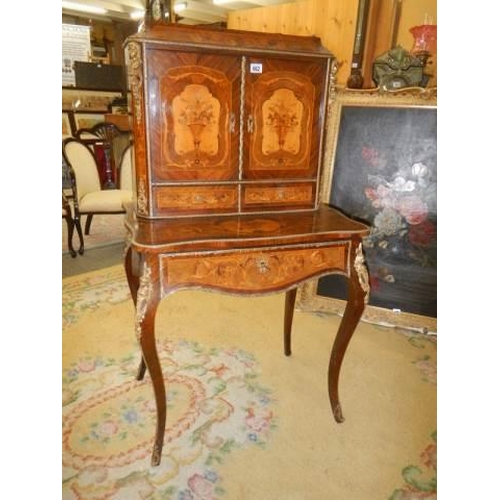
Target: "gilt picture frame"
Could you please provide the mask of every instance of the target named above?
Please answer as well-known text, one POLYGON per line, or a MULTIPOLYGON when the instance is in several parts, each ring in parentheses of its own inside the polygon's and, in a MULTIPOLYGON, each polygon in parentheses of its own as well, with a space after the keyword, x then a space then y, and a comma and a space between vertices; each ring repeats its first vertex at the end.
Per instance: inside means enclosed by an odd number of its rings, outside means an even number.
POLYGON ((101 123, 105 121, 105 117, 104 113, 80 112, 74 112, 73 116, 74 116, 75 127, 76 131, 83 129, 89 129, 98 123, 101 123))
POLYGON ((64 139, 73 135, 73 130, 71 122, 71 114, 72 113, 63 111, 62 114, 62 138, 64 139))
MULTIPOLYGON (((337 89, 330 99, 324 162, 321 179, 320 200, 371 226, 370 235, 363 240, 365 259, 370 275, 370 298, 362 319, 379 324, 437 333, 437 89, 427 90, 419 87, 393 91, 337 89)), ((302 310, 322 312, 342 315, 346 304, 347 290, 344 276, 329 275, 302 285, 297 296, 297 307, 302 310)))

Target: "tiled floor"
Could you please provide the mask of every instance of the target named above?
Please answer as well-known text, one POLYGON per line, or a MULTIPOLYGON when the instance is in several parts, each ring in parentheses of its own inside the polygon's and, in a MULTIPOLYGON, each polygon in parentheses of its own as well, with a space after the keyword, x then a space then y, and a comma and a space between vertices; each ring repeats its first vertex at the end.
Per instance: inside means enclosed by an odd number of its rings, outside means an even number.
POLYGON ((123 263, 123 255, 124 243, 118 243, 118 244, 85 250, 84 254, 73 258, 68 254, 62 254, 62 276, 63 278, 100 269, 114 265, 123 263))

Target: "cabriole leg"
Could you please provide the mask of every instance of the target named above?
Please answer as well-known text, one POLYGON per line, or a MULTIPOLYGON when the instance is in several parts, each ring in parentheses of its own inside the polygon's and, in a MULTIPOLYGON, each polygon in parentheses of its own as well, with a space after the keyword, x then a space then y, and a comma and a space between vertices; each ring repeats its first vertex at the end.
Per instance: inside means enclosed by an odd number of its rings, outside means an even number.
POLYGON ((143 375, 146 366, 152 381, 157 412, 156 425, 156 431, 151 462, 154 467, 160 464, 166 423, 166 395, 165 384, 156 347, 155 332, 155 317, 160 298, 159 284, 157 271, 153 272, 146 261, 143 266, 143 271, 140 280, 140 285, 137 293, 136 314, 136 334, 142 350, 141 366, 138 375, 143 375))
POLYGON ((364 261, 361 243, 359 243, 354 258, 351 258, 351 268, 350 277, 348 281, 348 299, 345 311, 338 330, 332 350, 330 359, 328 375, 328 389, 332 411, 336 422, 341 423, 344 419, 339 398, 339 393, 338 388, 340 371, 343 359, 348 345, 368 301, 369 291, 369 282, 368 273, 364 261))

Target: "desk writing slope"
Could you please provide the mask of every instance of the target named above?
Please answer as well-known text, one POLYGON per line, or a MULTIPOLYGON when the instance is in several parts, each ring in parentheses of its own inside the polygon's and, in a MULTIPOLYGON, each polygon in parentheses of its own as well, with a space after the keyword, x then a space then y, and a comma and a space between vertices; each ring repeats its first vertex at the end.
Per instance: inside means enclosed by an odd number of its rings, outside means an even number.
POLYGON ((369 228, 318 202, 328 88, 334 69, 334 59, 316 37, 301 37, 159 23, 129 37, 125 45, 129 53, 134 135, 135 197, 127 209, 128 242, 124 265, 136 310, 135 330, 143 355, 137 378, 142 379, 147 368, 152 380, 157 411, 157 423, 152 454, 152 465, 160 464, 167 412, 164 380, 155 345, 155 316, 159 301, 176 290, 193 287, 243 295, 286 292, 284 327, 284 354, 291 354, 291 329, 297 286, 307 280, 332 273, 344 274, 349 284, 349 299, 332 351, 328 377, 328 389, 335 420, 343 420, 338 394, 338 379, 343 356, 365 306, 369 289, 361 242, 369 228))

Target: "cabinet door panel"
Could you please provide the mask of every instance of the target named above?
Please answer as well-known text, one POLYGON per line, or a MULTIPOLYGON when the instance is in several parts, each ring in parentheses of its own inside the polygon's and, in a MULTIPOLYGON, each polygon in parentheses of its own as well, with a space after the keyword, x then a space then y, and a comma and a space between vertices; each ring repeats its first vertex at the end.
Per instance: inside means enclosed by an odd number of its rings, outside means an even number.
POLYGON ((240 57, 176 52, 152 49, 148 55, 149 114, 150 152, 152 167, 153 181, 212 180, 225 180, 236 179, 238 175, 238 139, 240 76, 241 71, 240 57))
POLYGON ((316 178, 319 155, 321 122, 326 66, 324 61, 311 61, 249 58, 247 64, 245 93, 246 101, 245 114, 246 120, 245 139, 244 177, 248 179, 257 178, 316 178))

